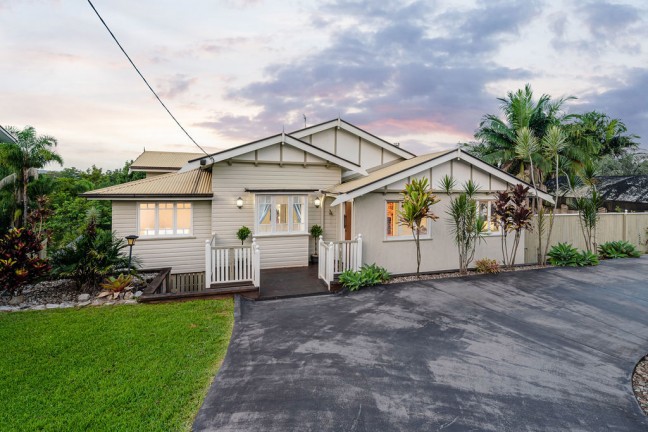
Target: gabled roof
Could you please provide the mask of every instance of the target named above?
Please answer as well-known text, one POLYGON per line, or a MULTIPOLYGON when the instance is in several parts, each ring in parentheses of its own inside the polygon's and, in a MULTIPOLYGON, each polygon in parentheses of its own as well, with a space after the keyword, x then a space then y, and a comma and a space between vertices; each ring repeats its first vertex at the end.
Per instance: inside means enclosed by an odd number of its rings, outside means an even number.
POLYGON ((242 145, 206 156, 200 157, 190 161, 179 171, 184 172, 199 167, 201 159, 205 159, 208 165, 223 161, 277 144, 287 144, 344 168, 367 176, 367 173, 360 165, 340 157, 287 134, 282 133, 269 137, 242 145))
MULTIPOLYGON (((455 159, 460 159, 508 183, 515 184, 520 183, 529 186, 529 184, 469 154, 458 149, 426 154, 393 164, 381 169, 372 172, 368 176, 334 186, 324 191, 335 194, 341 194, 331 203, 332 207, 401 180, 405 179, 422 171, 455 159)), ((538 191, 538 196, 544 200, 553 203, 553 198, 545 192, 538 191)))
POLYGON ((210 198, 213 196, 211 178, 211 170, 194 169, 183 173, 170 173, 91 191, 81 194, 82 197, 94 199, 109 199, 150 198, 210 198))
POLYGON ((190 160, 203 156, 203 153, 187 152, 145 151, 141 153, 129 168, 133 171, 176 171, 181 168, 190 160))
POLYGON ((634 175, 630 176, 599 176, 595 177, 596 183, 596 187, 605 201, 625 202, 643 204, 648 204, 648 175, 634 175))
POLYGON ((17 141, 15 137, 8 131, 1 126, 0 127, 0 142, 11 143, 16 143, 17 141))
POLYGON ((339 118, 315 125, 307 127, 290 133, 289 135, 298 138, 302 138, 312 134, 320 132, 334 127, 338 127, 356 135, 403 158, 408 159, 416 155, 398 146, 388 142, 358 127, 339 118))

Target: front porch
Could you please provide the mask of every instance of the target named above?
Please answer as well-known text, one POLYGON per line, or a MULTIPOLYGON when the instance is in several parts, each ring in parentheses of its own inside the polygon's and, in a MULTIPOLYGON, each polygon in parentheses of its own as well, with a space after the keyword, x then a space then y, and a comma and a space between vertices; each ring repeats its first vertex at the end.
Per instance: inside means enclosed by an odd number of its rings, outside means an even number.
POLYGON ((264 300, 329 294, 336 291, 335 286, 330 290, 325 282, 318 277, 318 267, 316 264, 303 267, 297 267, 281 268, 261 270, 259 290, 253 291, 249 291, 241 294, 244 298, 255 300, 264 300))

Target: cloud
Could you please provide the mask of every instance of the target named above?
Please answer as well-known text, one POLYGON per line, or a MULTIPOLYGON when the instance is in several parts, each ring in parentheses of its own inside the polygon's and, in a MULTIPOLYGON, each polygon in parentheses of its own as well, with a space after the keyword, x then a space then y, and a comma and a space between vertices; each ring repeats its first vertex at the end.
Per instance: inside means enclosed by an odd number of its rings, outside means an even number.
POLYGON ((157 91, 160 96, 171 99, 181 95, 187 92, 193 84, 197 83, 197 78, 188 76, 183 74, 176 74, 163 81, 158 83, 158 89, 157 91))
POLYGON ((420 0, 407 4, 397 1, 382 2, 342 0, 326 4, 314 13, 317 24, 333 30, 330 44, 303 57, 269 66, 265 70, 265 79, 230 91, 228 96, 231 100, 244 103, 254 108, 256 115, 243 116, 216 112, 211 120, 198 124, 230 137, 251 139, 256 131, 276 133, 283 123, 288 130, 302 125, 302 112, 315 122, 342 116, 346 119, 362 126, 370 125, 376 133, 427 133, 439 129, 452 130, 471 135, 485 109, 496 110, 496 101, 485 89, 489 82, 506 79, 526 79, 532 76, 529 71, 498 66, 491 61, 492 56, 507 39, 517 37, 521 27, 536 17, 538 5, 534 2, 484 2, 469 10, 437 11, 434 4, 420 0))

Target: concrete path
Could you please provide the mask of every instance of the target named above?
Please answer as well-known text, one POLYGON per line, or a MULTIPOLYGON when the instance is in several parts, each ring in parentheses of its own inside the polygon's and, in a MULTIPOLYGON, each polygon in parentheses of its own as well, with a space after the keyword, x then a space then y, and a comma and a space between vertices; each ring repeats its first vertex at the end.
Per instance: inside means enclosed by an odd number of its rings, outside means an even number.
POLYGON ((636 362, 648 352, 648 258, 635 259, 607 261, 595 268, 535 270, 497 275, 386 286, 344 296, 329 296, 254 303, 243 301, 227 356, 194 423, 195 430, 234 431, 416 431, 648 431, 648 422, 633 396, 630 378, 636 362))

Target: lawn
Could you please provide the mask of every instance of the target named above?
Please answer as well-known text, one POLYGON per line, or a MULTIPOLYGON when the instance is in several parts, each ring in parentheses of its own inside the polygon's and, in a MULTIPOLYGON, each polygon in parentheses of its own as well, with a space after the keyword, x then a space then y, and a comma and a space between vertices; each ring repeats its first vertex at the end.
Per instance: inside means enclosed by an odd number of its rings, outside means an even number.
POLYGON ((9 313, 0 314, 0 430, 48 430, 165 431, 188 430, 212 379, 223 360, 231 335, 233 323, 233 303, 230 299, 155 305, 139 305, 9 313))

